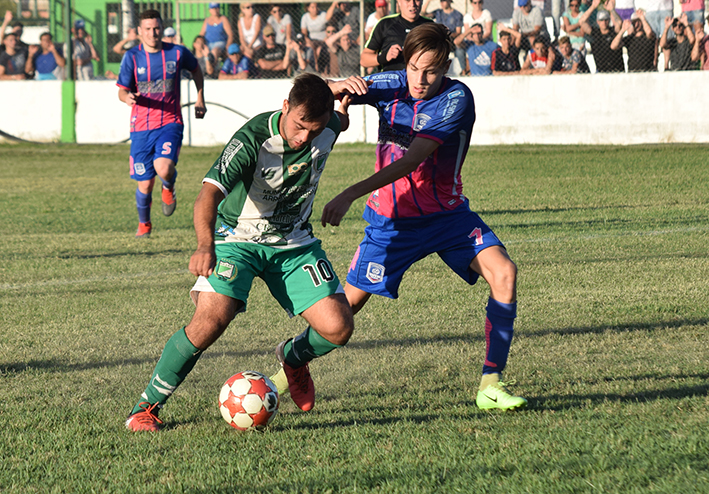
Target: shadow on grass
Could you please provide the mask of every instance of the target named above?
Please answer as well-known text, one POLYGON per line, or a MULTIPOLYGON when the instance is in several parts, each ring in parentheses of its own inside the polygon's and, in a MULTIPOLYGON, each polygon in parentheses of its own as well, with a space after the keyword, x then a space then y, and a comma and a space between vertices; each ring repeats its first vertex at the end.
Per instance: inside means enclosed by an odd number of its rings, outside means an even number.
POLYGON ((134 250, 123 252, 119 252, 100 254, 89 254, 69 253, 47 256, 48 258, 69 259, 84 259, 107 258, 130 257, 130 258, 159 256, 168 255, 190 255, 194 250, 184 249, 166 249, 168 250, 150 251, 138 251, 134 250))
POLYGON ((541 337, 551 335, 597 334, 603 333, 608 331, 615 332, 647 331, 651 331, 688 326, 706 326, 709 322, 709 318, 697 318, 693 319, 683 318, 664 321, 610 325, 582 326, 533 331, 517 332, 516 336, 520 338, 541 337))

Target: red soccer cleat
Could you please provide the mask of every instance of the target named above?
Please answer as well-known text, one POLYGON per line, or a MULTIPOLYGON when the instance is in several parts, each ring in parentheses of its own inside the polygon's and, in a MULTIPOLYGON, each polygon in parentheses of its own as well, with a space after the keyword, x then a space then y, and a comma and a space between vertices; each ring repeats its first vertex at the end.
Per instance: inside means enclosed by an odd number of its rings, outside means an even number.
POLYGON ((149 238, 150 236, 152 227, 151 222, 146 222, 148 223, 139 223, 138 229, 136 234, 136 238, 149 238))
POLYGON ((162 199, 162 211, 165 216, 169 216, 172 215, 176 208, 176 193, 173 185, 172 189, 168 189, 163 186, 161 195, 162 199))
POLYGON ((147 402, 142 402, 138 404, 142 410, 131 414, 126 421, 125 424, 127 428, 133 431, 160 431, 160 425, 164 423, 158 418, 157 414, 159 411, 159 404, 157 403, 151 405, 147 402))
POLYGON ((285 362, 284 349, 287 340, 279 344, 276 350, 277 357, 282 366, 288 382, 288 387, 291 397, 297 406, 304 411, 309 411, 314 407, 315 399, 315 393, 314 384, 309 371, 308 364, 298 367, 292 367, 285 362))

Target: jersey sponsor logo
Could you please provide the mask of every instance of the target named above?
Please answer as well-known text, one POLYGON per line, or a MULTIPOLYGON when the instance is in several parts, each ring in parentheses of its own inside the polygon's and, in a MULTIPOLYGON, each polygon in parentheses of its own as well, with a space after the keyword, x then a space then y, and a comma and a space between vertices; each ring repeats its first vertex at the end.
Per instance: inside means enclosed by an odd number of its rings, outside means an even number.
POLYGON ((219 261, 214 272, 218 278, 226 281, 230 281, 235 278, 237 273, 237 269, 236 265, 230 262, 223 260, 219 260, 219 261))
POLYGON ((416 115, 413 127, 414 132, 420 132, 426 125, 431 119, 431 117, 425 114, 421 113, 416 115))
POLYGON ((165 93, 173 92, 174 88, 174 79, 164 79, 166 80, 146 81, 138 81, 137 84, 138 92, 142 94, 146 94, 165 93))
POLYGON ((144 67, 138 67, 137 69, 137 73, 140 75, 144 75, 146 72, 146 68, 144 67))
POLYGON ((372 283, 381 283, 383 280, 385 271, 385 267, 381 264, 370 262, 367 267, 366 278, 372 283))
POLYGON ((461 90, 459 89, 448 94, 448 99, 458 98, 463 96, 464 94, 463 90, 461 90))
POLYGON ((176 71, 176 67, 177 65, 175 61, 170 61, 166 62, 166 69, 167 73, 172 74, 174 74, 176 71))
POLYGON ((242 142, 235 138, 232 138, 222 153, 217 166, 221 174, 225 174, 228 167, 230 163, 233 158, 243 146, 242 142))
POLYGON ((379 137, 378 142, 382 144, 391 143, 403 149, 408 149, 414 136, 412 134, 400 132, 393 128, 387 122, 380 120, 379 132, 378 133, 379 137))
POLYGON ((144 163, 138 162, 133 164, 134 169, 136 175, 141 175, 145 174, 146 170, 144 163))
POLYGON ((442 113, 442 117, 443 121, 445 121, 452 117, 456 110, 459 102, 460 102, 460 98, 455 98, 449 99, 445 108, 442 113))
POLYGON ((261 178, 266 181, 270 180, 274 177, 276 173, 274 169, 262 169, 261 172, 261 178))
POLYGON ((299 163, 295 164, 292 164, 287 167, 289 175, 291 175, 292 176, 301 172, 309 166, 309 164, 307 163, 299 163))

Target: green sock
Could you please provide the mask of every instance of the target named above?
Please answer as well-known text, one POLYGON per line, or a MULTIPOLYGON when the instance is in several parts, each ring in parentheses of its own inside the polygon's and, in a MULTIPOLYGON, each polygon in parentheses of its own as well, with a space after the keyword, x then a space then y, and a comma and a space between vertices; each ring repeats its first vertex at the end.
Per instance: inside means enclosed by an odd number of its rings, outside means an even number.
MULTIPOLYGON (((142 396, 141 402, 146 401, 152 404, 158 402, 162 407, 178 386, 182 383, 203 352, 194 346, 187 337, 184 326, 172 336, 166 344, 149 383, 142 396)), ((140 408, 136 403, 132 413, 139 412, 140 408)))
POLYGON ((287 342, 284 348, 285 361, 293 367, 300 367, 306 364, 313 359, 323 356, 343 345, 336 345, 328 341, 309 326, 304 332, 287 342))

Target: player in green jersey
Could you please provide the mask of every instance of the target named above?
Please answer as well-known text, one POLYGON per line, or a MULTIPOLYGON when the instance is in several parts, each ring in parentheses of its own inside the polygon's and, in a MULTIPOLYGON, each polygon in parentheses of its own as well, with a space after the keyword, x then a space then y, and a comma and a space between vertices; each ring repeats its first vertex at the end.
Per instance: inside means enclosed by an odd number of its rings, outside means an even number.
POLYGON ((290 316, 300 315, 310 324, 303 333, 278 345, 276 351, 282 370, 277 374, 279 390, 288 389, 294 401, 304 411, 314 406, 314 388, 307 362, 346 344, 353 331, 353 316, 342 287, 309 223, 315 193, 327 158, 340 132, 348 128, 347 99, 334 112, 334 97, 326 82, 316 75, 307 73, 297 77, 282 110, 264 113, 253 118, 237 131, 207 174, 194 206, 194 222, 198 246, 190 260, 189 269, 198 279, 191 292, 196 308, 192 321, 169 338, 146 389, 125 423, 130 430, 160 430, 159 410, 189 373, 204 350, 220 337, 234 317, 245 310, 252 282, 256 275, 265 281, 273 295, 290 316))

